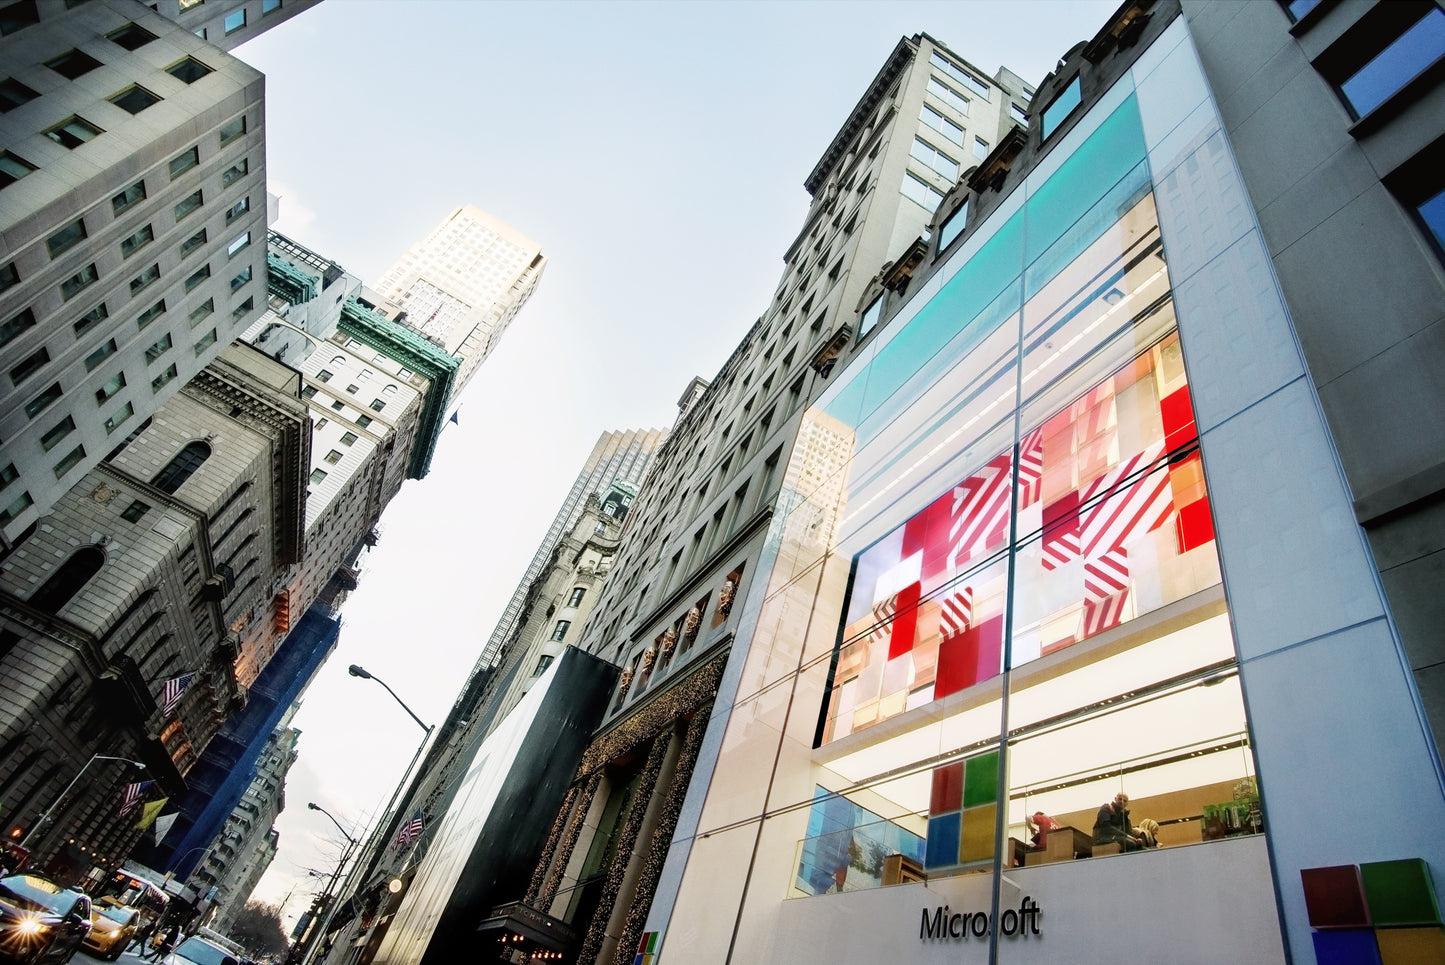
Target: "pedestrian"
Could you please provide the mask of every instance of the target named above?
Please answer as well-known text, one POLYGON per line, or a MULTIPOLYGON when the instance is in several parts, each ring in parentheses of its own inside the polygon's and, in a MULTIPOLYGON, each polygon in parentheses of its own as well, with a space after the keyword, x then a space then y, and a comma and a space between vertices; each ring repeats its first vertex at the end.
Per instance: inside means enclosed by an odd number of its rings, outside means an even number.
POLYGON ((164 959, 175 947, 180 930, 180 922, 173 922, 164 932, 160 941, 153 949, 154 953, 152 958, 157 961, 164 959))
POLYGON ((147 916, 133 938, 132 948, 138 950, 138 954, 144 957, 149 942, 156 930, 157 922, 147 916))

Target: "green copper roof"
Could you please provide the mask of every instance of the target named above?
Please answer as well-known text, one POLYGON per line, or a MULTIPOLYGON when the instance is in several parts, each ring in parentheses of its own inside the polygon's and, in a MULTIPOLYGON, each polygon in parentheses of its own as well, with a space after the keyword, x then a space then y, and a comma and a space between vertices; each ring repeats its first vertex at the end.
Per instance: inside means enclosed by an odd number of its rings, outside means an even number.
POLYGON ((408 470, 408 478, 421 479, 427 474, 440 432, 444 425, 445 409, 461 359, 452 355, 414 331, 363 306, 353 296, 344 303, 338 327, 340 332, 401 363, 429 380, 408 470))
POLYGON ((269 251, 267 255, 268 279, 268 291, 294 304, 298 304, 308 301, 316 296, 320 279, 302 270, 269 251))

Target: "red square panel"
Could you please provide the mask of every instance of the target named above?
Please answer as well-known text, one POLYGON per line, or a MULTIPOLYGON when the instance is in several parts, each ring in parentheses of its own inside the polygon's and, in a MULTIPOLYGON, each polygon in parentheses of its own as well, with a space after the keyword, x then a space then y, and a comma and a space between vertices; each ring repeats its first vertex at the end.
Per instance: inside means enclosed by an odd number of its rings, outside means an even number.
POLYGON ((961 809, 964 765, 960 762, 935 769, 932 774, 932 790, 930 804, 930 815, 937 815, 961 809))
POLYGON ((1197 432, 1191 401, 1187 387, 1181 387, 1163 398, 1160 403, 1160 407, 1167 451, 1174 451, 1197 438, 1197 432))
POLYGON ((1370 915, 1365 901, 1361 876, 1358 866, 1348 865, 1300 870, 1309 922, 1315 928, 1362 928, 1371 926, 1370 915))
POLYGON ((1002 615, 992 618, 953 637, 941 644, 934 695, 936 699, 965 689, 999 673, 1002 642, 1002 615))
POLYGON ((916 582, 906 587, 898 593, 896 601, 896 616, 890 627, 890 641, 888 657, 890 660, 907 653, 912 649, 916 638, 918 615, 918 608, 921 592, 921 585, 916 582))
POLYGON ((952 520, 953 494, 950 490, 907 522, 904 527, 902 553, 904 558, 922 552, 921 577, 932 585, 932 579, 945 572, 949 552, 951 548, 950 532, 952 520))
POLYGON ((1215 536, 1211 513, 1206 499, 1200 499, 1178 509, 1178 525, 1179 549, 1182 553, 1214 540, 1215 536))

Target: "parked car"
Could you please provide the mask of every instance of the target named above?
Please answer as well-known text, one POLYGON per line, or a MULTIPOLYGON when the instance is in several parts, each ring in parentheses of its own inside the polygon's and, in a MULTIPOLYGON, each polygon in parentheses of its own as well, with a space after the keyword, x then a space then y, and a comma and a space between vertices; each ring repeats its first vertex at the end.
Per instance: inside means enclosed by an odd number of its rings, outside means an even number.
POLYGON ((180 943, 163 961, 163 965, 239 965, 239 960, 237 956, 214 942, 197 936, 190 936, 180 943))
POLYGON ((115 961, 126 950, 142 923, 141 911, 126 905, 102 905, 94 905, 91 918, 92 927, 83 944, 87 950, 106 960, 115 961))
POLYGON ((67 888, 41 875, 20 874, 0 878, 0 963, 23 965, 51 962, 61 965, 69 961, 91 930, 91 902, 83 892, 67 888))

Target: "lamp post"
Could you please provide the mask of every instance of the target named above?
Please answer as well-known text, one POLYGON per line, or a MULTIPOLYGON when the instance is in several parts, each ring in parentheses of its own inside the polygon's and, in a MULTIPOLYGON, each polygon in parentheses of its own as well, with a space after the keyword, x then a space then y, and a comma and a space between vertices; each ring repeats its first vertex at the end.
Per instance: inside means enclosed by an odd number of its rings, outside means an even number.
POLYGON ((329 922, 335 903, 334 891, 348 862, 359 843, 329 811, 313 802, 307 802, 307 808, 324 814, 342 833, 347 842, 337 866, 330 876, 323 890, 313 899, 309 928, 294 942, 286 960, 289 964, 308 960, 315 947, 314 939, 325 934, 325 927, 329 922))
POLYGON ((363 679, 372 680, 381 685, 424 732, 423 737, 412 759, 397 785, 387 805, 380 813, 375 826, 368 836, 366 844, 359 855, 355 867, 360 870, 360 874, 354 874, 348 887, 353 897, 357 894, 360 887, 364 886, 366 877, 370 872, 370 865, 380 848, 379 837, 383 834, 388 822, 422 755, 432 734, 434 727, 423 722, 385 682, 360 666, 353 664, 348 667, 348 674, 363 679))
POLYGON ((110 760, 121 761, 143 770, 146 766, 140 762, 126 758, 115 756, 99 754, 94 754, 81 769, 23 837, 19 846, 25 849, 33 836, 37 834, 50 818, 52 814, 62 801, 84 774, 91 764, 98 760, 110 760))

